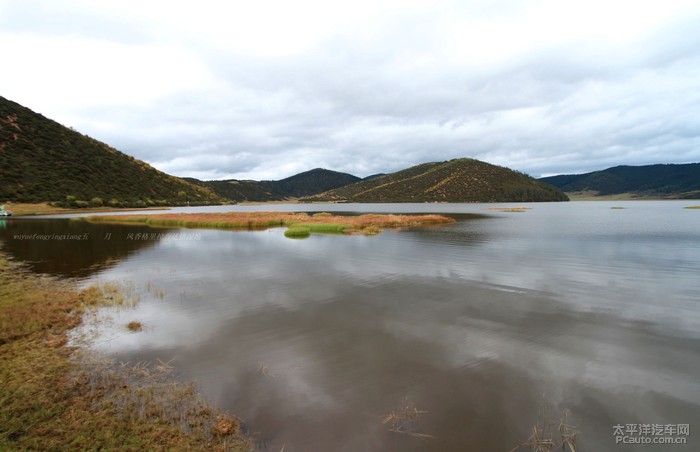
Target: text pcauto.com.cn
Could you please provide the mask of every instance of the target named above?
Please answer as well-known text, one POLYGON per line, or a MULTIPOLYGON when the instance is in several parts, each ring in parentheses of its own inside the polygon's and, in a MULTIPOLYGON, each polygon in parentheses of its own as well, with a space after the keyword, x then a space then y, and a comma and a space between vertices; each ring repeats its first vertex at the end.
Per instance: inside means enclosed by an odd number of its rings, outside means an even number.
POLYGON ((690 431, 689 424, 618 424, 613 426, 613 434, 616 444, 686 444, 690 431))

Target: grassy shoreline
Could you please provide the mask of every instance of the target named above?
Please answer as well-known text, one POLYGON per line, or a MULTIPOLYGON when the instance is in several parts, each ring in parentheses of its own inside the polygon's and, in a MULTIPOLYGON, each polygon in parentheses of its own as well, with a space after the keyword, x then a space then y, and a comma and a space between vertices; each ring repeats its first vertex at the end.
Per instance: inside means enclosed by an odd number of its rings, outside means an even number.
POLYGON ((82 315, 90 309, 107 303, 104 292, 94 287, 80 292, 72 282, 32 274, 0 253, 0 390, 0 450, 68 450, 73 449, 174 450, 223 450, 246 451, 251 449, 250 442, 240 434, 240 420, 208 406, 191 386, 173 382, 161 365, 152 369, 109 363, 80 348, 67 346, 69 331, 81 323, 82 315))
POLYGON ((68 208, 53 206, 46 203, 5 203, 6 208, 12 211, 14 217, 26 216, 49 215, 60 214, 102 212, 127 211, 167 210, 172 207, 156 207, 134 208, 126 208, 102 207, 68 208))
POLYGON ((368 214, 356 216, 340 216, 324 212, 311 215, 304 213, 276 212, 229 212, 227 213, 206 213, 188 214, 182 213, 143 215, 91 216, 78 218, 74 220, 101 223, 140 224, 150 226, 256 230, 278 227, 287 227, 287 237, 299 237, 313 233, 333 233, 374 235, 386 228, 396 229, 452 223, 455 219, 440 215, 407 215, 385 214, 368 214))

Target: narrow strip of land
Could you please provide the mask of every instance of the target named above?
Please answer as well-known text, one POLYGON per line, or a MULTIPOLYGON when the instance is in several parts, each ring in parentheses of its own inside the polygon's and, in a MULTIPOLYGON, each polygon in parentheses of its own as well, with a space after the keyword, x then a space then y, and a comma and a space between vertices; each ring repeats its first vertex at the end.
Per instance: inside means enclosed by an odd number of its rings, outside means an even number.
POLYGON ((44 202, 42 203, 5 203, 6 209, 12 211, 12 216, 33 216, 44 215, 65 214, 76 213, 101 212, 128 211, 163 210, 170 210, 170 206, 162 207, 130 208, 116 208, 107 206, 76 208, 69 208, 57 206, 44 202))
POLYGON ((288 227, 287 236, 304 236, 311 232, 328 233, 361 234, 373 235, 384 229, 395 229, 452 223, 454 219, 446 216, 429 214, 421 215, 378 214, 352 215, 335 215, 323 212, 312 215, 305 213, 275 212, 229 212, 227 213, 182 213, 100 216, 83 217, 79 220, 102 223, 143 224, 153 226, 199 228, 244 229, 266 229, 272 227, 288 227))

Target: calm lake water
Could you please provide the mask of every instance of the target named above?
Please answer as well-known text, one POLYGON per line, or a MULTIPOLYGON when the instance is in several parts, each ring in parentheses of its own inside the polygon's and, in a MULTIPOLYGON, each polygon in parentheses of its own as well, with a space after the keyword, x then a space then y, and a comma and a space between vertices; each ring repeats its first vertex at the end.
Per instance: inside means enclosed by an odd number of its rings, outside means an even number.
POLYGON ((569 422, 577 427, 579 450, 700 451, 700 211, 682 208, 698 202, 613 202, 528 204, 532 209, 521 213, 491 212, 485 204, 315 205, 197 208, 190 211, 267 210, 370 212, 443 212, 460 220, 447 226, 361 236, 314 235, 304 240, 285 239, 282 229, 235 232, 86 224, 62 219, 12 219, 0 225, 4 252, 38 272, 78 279, 81 284, 116 281, 141 298, 137 308, 112 313, 94 347, 125 361, 172 361, 181 379, 194 382, 212 402, 241 416, 262 450, 283 451, 508 451, 529 437, 532 425, 544 416, 557 420, 564 410, 570 410, 569 422), (615 424, 690 424, 686 445, 615 445, 615 424), (412 421, 382 421, 407 405, 421 412, 412 421), (130 334, 123 326, 133 319, 144 323, 145 331, 130 334))

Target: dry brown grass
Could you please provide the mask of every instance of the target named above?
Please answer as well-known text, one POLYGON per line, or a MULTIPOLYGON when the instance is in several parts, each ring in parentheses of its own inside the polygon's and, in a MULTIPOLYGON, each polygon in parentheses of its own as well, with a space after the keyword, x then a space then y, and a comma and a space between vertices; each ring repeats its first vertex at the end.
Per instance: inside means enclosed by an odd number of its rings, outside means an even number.
POLYGON ((137 321, 130 321, 127 325, 127 329, 130 331, 134 332, 138 332, 143 330, 143 325, 141 322, 137 321))
POLYGON ((433 435, 415 432, 418 426, 419 416, 428 412, 426 411, 418 410, 415 404, 410 402, 408 399, 404 399, 399 408, 390 412, 382 417, 382 424, 387 425, 389 431, 396 433, 403 434, 422 439, 433 439, 433 435))
POLYGON ((578 432, 568 422, 569 411, 565 410, 563 416, 558 420, 543 420, 532 426, 532 434, 526 441, 512 449, 510 452, 514 452, 521 449, 529 450, 532 452, 550 452, 555 450, 576 452, 576 443, 578 432))
MULTIPOLYGON (((250 450, 250 443, 238 432, 239 420, 218 411, 203 401, 192 385, 175 384, 170 375, 172 369, 168 363, 128 365, 103 359, 90 352, 66 345, 68 332, 80 323, 86 309, 111 303, 119 299, 106 299, 104 287, 94 286, 79 292, 73 283, 34 275, 0 255, 0 376, 0 450, 250 450)), ((107 292, 116 293, 117 289, 108 285, 107 292)))

